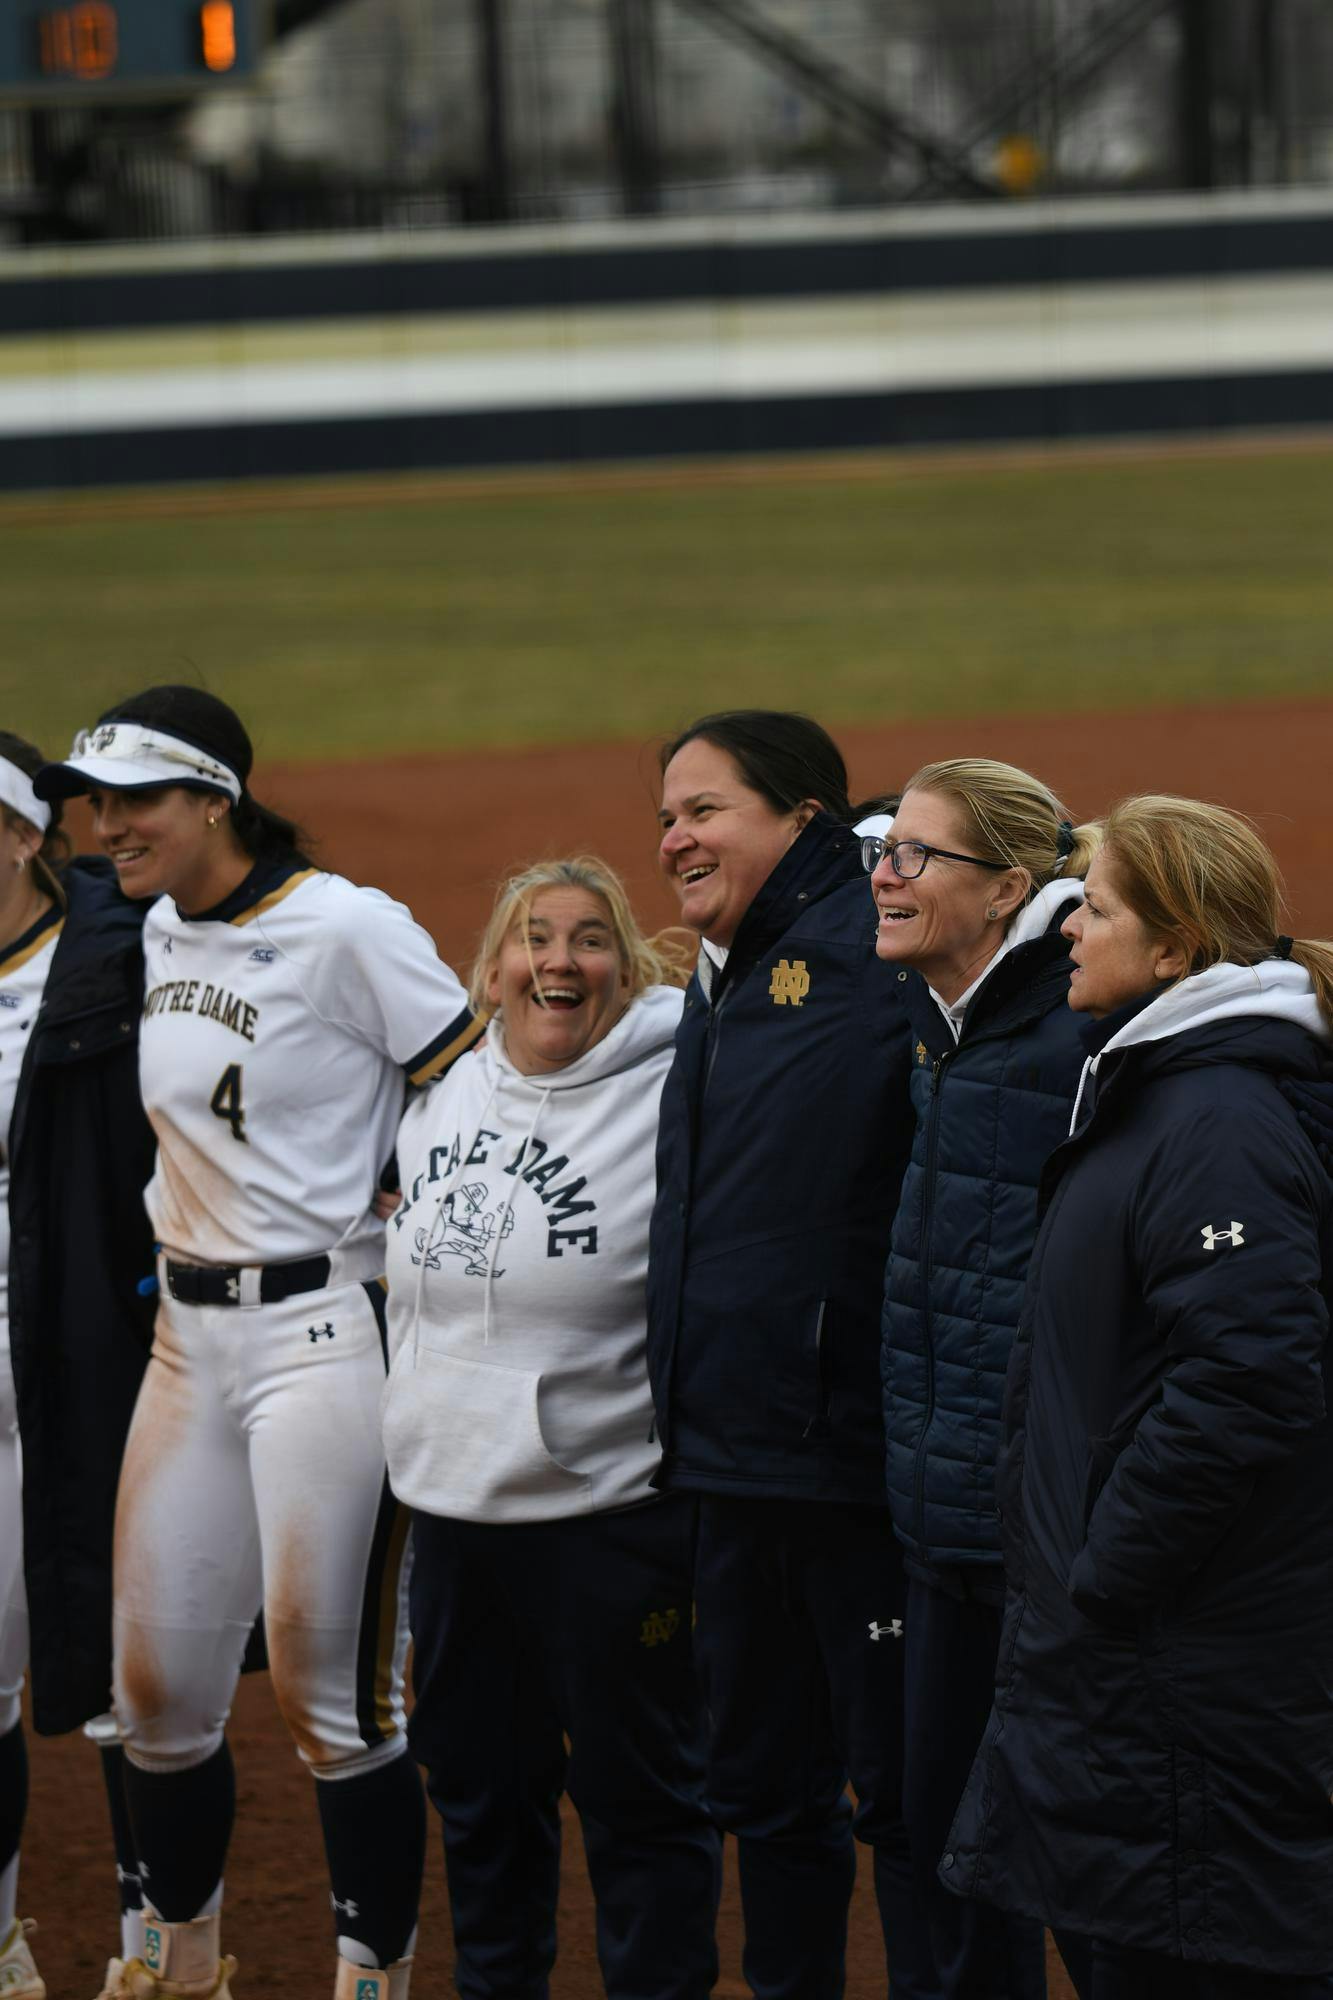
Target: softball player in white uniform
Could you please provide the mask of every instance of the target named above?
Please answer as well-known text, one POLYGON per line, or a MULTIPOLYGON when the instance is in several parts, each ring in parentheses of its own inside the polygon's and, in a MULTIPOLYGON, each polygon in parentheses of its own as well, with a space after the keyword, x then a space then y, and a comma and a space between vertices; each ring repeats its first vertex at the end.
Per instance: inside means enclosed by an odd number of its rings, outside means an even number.
POLYGON ((140 1084, 160 1150, 146 1202, 159 1243, 161 1300, 155 1342, 125 1453, 116 1517, 116 1706, 128 1749, 127 1789, 147 1901, 144 1964, 112 1964, 106 1994, 227 1996, 230 1961, 219 1960, 221 1879, 235 1792, 223 1731, 248 1634, 262 1602, 274 1690, 299 1752, 315 1773, 338 1935, 337 2000, 404 2000, 424 1847, 424 1811, 416 1768, 404 1754, 400 1590, 406 1523, 386 1485, 377 1414, 383 1383, 383 1231, 371 1208, 377 1182, 391 1156, 406 1085, 438 1076, 480 1033, 461 986, 401 904, 309 866, 287 825, 257 806, 246 789, 251 746, 232 710, 196 689, 162 688, 120 705, 38 780, 39 793, 91 792, 96 832, 130 897, 157 896, 146 923, 140 1084))

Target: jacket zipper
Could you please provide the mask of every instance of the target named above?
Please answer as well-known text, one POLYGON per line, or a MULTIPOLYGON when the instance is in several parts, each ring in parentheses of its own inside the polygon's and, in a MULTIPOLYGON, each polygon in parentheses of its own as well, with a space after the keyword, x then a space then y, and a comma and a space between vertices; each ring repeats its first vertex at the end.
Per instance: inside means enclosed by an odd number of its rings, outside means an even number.
POLYGON ((820 1299, 814 1339, 815 1358, 816 1398, 815 1412, 803 1431, 803 1439, 828 1436, 830 1428, 830 1411, 831 1393, 826 1377, 825 1321, 828 1300, 820 1299))
POLYGON ((926 1376, 926 1399, 924 1421, 915 1457, 913 1491, 913 1523, 915 1540, 922 1550, 926 1547, 924 1532, 924 1491, 928 1441, 935 1406, 935 1376, 932 1317, 930 1304, 932 1271, 930 1250, 933 1218, 932 1203, 940 1113, 939 1109, 942 1080, 951 1052, 947 1051, 934 1061, 932 1068, 931 1102, 927 1134, 921 1239, 923 1348, 926 1376))
POLYGON ((687 1107, 687 1139, 688 1143, 687 1194, 678 1219, 681 1231, 675 1323, 666 1375, 665 1410, 654 1412, 647 1439, 648 1444, 659 1443, 664 1454, 670 1450, 669 1413, 680 1333, 689 1208, 692 1197, 694 1159, 698 1148, 698 1130, 717 1052, 720 1007, 707 1000, 708 1013, 697 1103, 687 1107))

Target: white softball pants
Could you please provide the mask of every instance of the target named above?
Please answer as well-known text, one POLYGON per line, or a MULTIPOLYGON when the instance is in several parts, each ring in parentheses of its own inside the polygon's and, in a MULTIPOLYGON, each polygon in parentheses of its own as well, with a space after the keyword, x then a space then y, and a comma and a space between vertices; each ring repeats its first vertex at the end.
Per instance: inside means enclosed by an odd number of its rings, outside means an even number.
POLYGON ((273 1692, 301 1756, 320 1778, 350 1777, 389 1760, 403 1750, 402 1676, 407 1642, 401 1587, 408 1518, 388 1493, 378 1420, 385 1365, 379 1317, 368 1286, 353 1283, 254 1308, 189 1306, 162 1299, 154 1345, 133 1418, 120 1480, 115 1527, 115 1707, 131 1762, 146 1770, 185 1769, 207 1760, 220 1744, 252 1623, 263 1604, 273 1692))

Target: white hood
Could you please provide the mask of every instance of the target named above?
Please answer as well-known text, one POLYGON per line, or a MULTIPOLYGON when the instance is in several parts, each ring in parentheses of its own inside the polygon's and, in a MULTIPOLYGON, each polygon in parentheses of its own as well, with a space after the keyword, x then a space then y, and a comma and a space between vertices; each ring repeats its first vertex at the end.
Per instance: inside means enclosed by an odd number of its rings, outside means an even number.
POLYGON ((630 1071, 656 1052, 672 1048, 683 1005, 683 994, 678 988, 648 987, 624 1013, 607 1035, 585 1054, 559 1071, 530 1076, 516 1069, 506 1052, 502 1016, 492 1017, 485 1035, 485 1053, 502 1077, 515 1088, 541 1094, 578 1090, 630 1071))
POLYGON ((1249 967, 1231 963, 1218 964, 1168 987, 1112 1036, 1102 1049, 1085 1061, 1071 1119, 1071 1134, 1075 1128, 1084 1089, 1106 1055, 1118 1050, 1171 1037, 1221 1020, 1260 1017, 1288 1020, 1321 1040, 1330 1040, 1330 1030, 1317 1003, 1312 981, 1306 969, 1288 960, 1271 958, 1249 967))
POLYGON ((1053 880, 1034 895, 1029 903, 1016 914, 1006 933, 1005 948, 1010 949, 1045 935, 1057 913, 1067 907, 1074 907, 1083 901, 1083 881, 1079 878, 1053 880))
POLYGON ((672 1057, 684 994, 654 987, 634 1001, 604 1040, 563 1070, 534 1077, 517 1072, 505 1051, 502 1020, 492 1021, 483 1044, 405 1113, 397 1144, 404 1200, 388 1226, 390 1376, 382 1409, 390 1478, 400 1499, 434 1514, 490 1521, 538 1520, 626 1505, 646 1498, 661 1453, 650 1439, 653 1415, 647 1377, 644 1291, 660 1094, 672 1057))

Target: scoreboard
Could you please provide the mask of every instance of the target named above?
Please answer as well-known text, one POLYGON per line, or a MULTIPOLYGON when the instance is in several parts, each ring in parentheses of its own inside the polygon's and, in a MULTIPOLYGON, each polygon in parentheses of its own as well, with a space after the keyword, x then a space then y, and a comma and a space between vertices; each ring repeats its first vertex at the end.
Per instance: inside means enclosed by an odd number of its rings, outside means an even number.
POLYGON ((253 75, 258 57, 256 13, 267 0, 0 0, 0 102, 19 103, 90 101, 99 98, 154 98, 198 91, 253 75))

